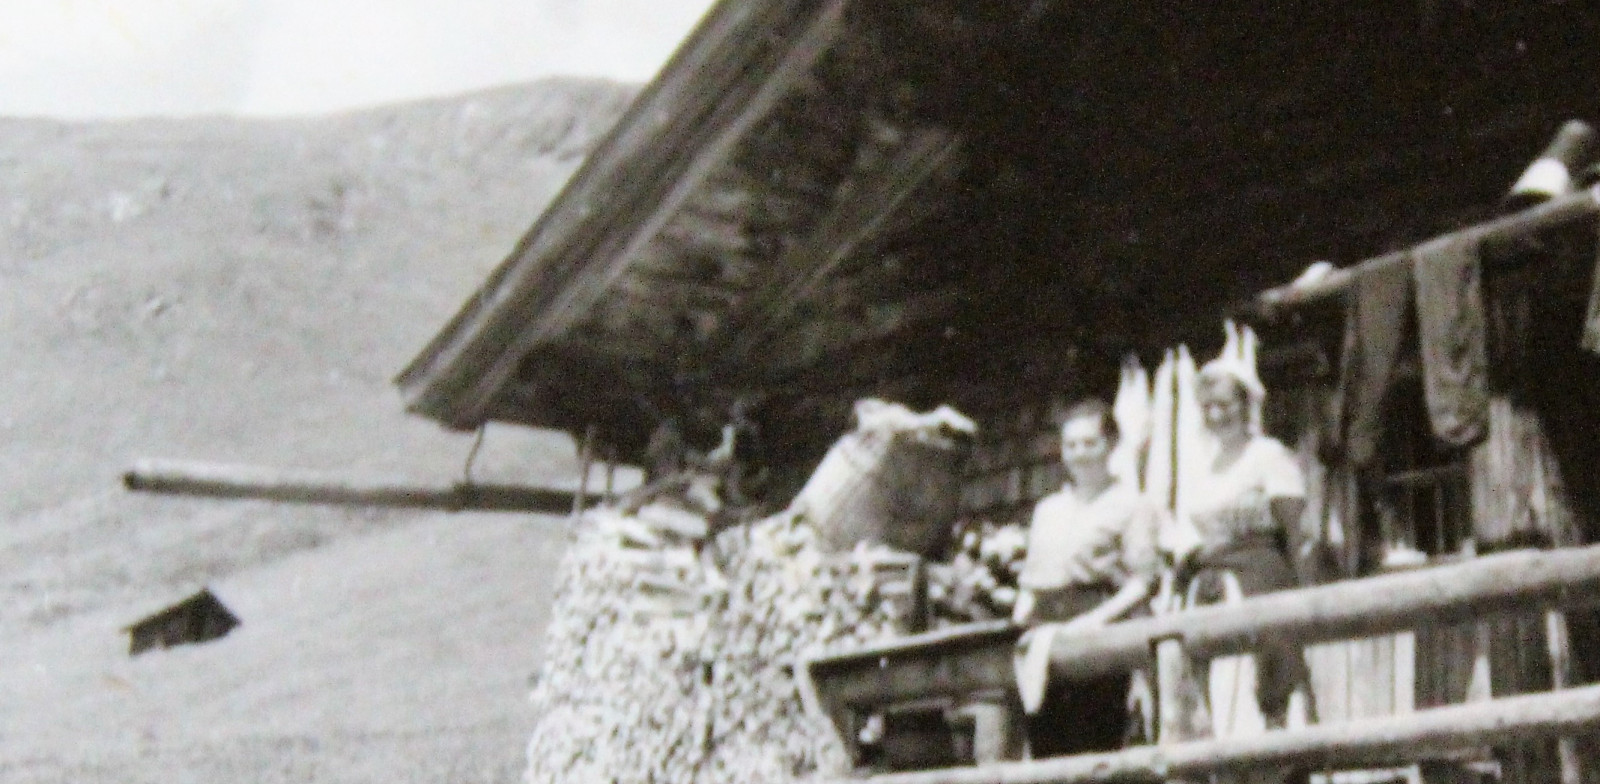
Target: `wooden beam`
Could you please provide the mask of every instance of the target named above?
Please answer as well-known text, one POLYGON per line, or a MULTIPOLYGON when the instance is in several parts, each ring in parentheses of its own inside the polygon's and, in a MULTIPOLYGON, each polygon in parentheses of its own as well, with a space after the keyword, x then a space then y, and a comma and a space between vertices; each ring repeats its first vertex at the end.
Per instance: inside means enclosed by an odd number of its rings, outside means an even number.
POLYGON ((531 347, 555 338, 583 318, 690 197, 726 162, 736 146, 802 80, 842 31, 845 1, 768 0, 762 3, 722 0, 582 168, 483 288, 398 379, 411 410, 459 426, 480 422, 499 390, 531 347))
POLYGON ((901 703, 954 694, 1010 689, 1015 682, 1011 658, 1022 629, 1005 620, 967 624, 893 639, 873 645, 804 659, 796 670, 804 670, 808 678, 803 684, 803 699, 833 714, 853 706, 901 703))
POLYGON ((737 110, 714 112, 732 116, 714 116, 706 121, 717 130, 708 143, 697 150, 663 196, 641 220, 627 222, 633 228, 621 242, 614 240, 592 256, 580 281, 568 286, 526 327, 503 355, 500 365, 488 374, 496 387, 506 379, 522 355, 534 345, 546 341, 576 323, 626 270, 632 259, 672 220, 694 192, 724 163, 740 141, 760 122, 813 66, 840 31, 845 0, 829 0, 745 103, 729 101, 737 110), (593 264, 593 257, 606 260, 601 264, 593 264))
POLYGON ((1459 563, 1250 597, 1236 605, 1204 607, 1180 613, 1108 625, 1094 635, 1056 634, 1051 654, 1053 675, 1068 680, 1129 671, 1148 662, 1153 641, 1179 637, 1190 655, 1203 658, 1247 651, 1263 636, 1292 639, 1301 644, 1376 636, 1428 625, 1468 622, 1489 613, 1517 610, 1539 605, 1566 607, 1600 604, 1600 546, 1568 549, 1501 553, 1459 563))
POLYGON ((1098 753, 1041 760, 881 775, 864 779, 869 784, 1085 784, 1089 782, 1156 782, 1197 777, 1216 771, 1273 768, 1347 769, 1409 762, 1484 747, 1571 735, 1600 727, 1600 685, 1550 693, 1527 695, 1424 710, 1402 715, 1376 717, 1245 737, 1138 747, 1114 753, 1098 753))
POLYGON ((173 460, 142 460, 123 475, 124 487, 136 492, 229 499, 250 499, 293 503, 410 508, 455 511, 499 511, 567 514, 580 496, 571 491, 549 488, 469 483, 423 484, 407 481, 354 479, 313 472, 173 460))
POLYGON ((957 287, 950 286, 945 289, 910 293, 895 300, 867 305, 858 315, 821 315, 785 332, 783 346, 764 353, 761 364, 746 363, 754 372, 767 379, 784 377, 818 364, 823 358, 854 346, 871 344, 893 336, 915 326, 954 313, 968 295, 957 287))
POLYGON ((662 229, 659 236, 682 249, 732 255, 746 255, 752 251, 752 240, 741 221, 733 219, 723 219, 703 214, 691 209, 685 209, 677 212, 662 229))
POLYGON ((907 137, 866 181, 843 190, 831 210, 817 221, 815 231, 772 264, 773 277, 750 297, 725 328, 722 350, 708 352, 733 368, 745 367, 753 353, 784 328, 791 313, 840 264, 855 254, 921 185, 951 159, 959 146, 959 138, 943 128, 923 128, 909 131, 907 137))
MULTIPOLYGON (((1583 219, 1592 219, 1600 209, 1600 186, 1548 201, 1528 209, 1465 230, 1479 232, 1484 242, 1502 241, 1532 234, 1583 219)), ((1270 289, 1257 295, 1251 303, 1241 308, 1243 312, 1266 316, 1276 311, 1326 300, 1347 290, 1358 275, 1394 264, 1407 263, 1410 257, 1408 251, 1383 255, 1346 268, 1335 270, 1316 282, 1300 286, 1288 285, 1270 289)))

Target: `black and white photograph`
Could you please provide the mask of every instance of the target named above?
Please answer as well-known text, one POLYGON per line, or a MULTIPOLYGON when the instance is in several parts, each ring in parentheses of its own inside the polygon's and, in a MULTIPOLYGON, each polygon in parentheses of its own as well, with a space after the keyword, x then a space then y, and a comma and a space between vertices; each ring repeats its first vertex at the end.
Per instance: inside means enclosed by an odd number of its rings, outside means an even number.
POLYGON ((0 782, 44 784, 1585 784, 1600 782, 1600 6, 1580 0, 1290 0, 1206 3, 979 0, 0 0, 0 716, 0 782))

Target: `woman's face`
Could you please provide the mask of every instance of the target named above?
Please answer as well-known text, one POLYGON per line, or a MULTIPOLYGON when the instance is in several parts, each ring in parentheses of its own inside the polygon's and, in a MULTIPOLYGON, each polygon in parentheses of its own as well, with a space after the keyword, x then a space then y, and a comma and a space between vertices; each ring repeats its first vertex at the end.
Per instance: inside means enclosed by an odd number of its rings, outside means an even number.
POLYGON ((1081 477, 1098 473, 1106 469, 1113 444, 1103 431, 1098 417, 1083 416, 1068 420, 1062 425, 1062 452, 1063 462, 1074 477, 1081 477))
POLYGON ((1247 413, 1244 393, 1237 383, 1228 378, 1212 379, 1207 378, 1200 383, 1197 397, 1202 410, 1205 425, 1212 434, 1220 438, 1238 437, 1247 433, 1247 413))

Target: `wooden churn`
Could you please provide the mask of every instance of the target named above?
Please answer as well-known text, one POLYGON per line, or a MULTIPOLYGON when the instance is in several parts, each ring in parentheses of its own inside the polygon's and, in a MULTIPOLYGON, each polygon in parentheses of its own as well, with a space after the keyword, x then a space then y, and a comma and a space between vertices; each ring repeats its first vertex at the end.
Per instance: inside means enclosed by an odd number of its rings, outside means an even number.
POLYGON ((835 552, 848 551, 863 542, 935 558, 947 547, 960 502, 959 448, 947 438, 931 438, 923 432, 873 429, 850 432, 834 444, 789 508, 805 517, 819 531, 824 547, 835 552))

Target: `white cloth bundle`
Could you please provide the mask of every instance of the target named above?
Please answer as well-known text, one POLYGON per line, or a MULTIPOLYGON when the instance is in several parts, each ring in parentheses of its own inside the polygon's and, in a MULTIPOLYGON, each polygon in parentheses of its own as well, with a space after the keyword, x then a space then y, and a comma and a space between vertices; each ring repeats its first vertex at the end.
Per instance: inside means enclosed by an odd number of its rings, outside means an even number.
POLYGON ((1136 355, 1129 355, 1122 363, 1119 387, 1112 409, 1121 437, 1110 458, 1110 465, 1113 475, 1136 486, 1143 487, 1143 478, 1140 474, 1140 457, 1149 445, 1152 414, 1152 404, 1149 374, 1140 363, 1136 355))

